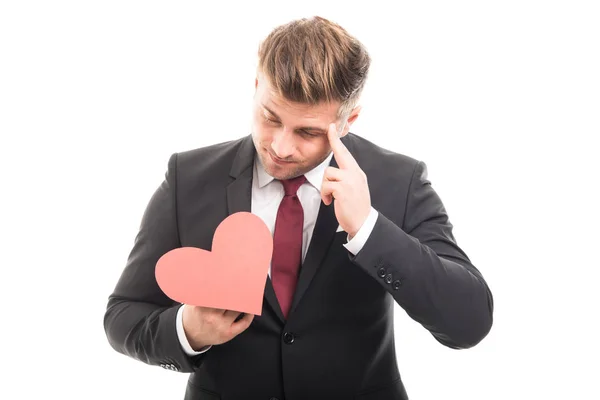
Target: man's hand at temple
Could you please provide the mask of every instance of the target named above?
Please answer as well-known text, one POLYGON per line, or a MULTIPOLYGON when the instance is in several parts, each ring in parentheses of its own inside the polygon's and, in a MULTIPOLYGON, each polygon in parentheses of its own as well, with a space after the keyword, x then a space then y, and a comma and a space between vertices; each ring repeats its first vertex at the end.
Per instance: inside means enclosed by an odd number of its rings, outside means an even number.
POLYGON ((343 230, 348 233, 349 237, 353 238, 365 222, 371 210, 371 199, 366 175, 340 139, 335 124, 329 124, 328 139, 339 168, 329 167, 325 170, 321 191, 323 202, 328 206, 334 201, 336 218, 343 230))

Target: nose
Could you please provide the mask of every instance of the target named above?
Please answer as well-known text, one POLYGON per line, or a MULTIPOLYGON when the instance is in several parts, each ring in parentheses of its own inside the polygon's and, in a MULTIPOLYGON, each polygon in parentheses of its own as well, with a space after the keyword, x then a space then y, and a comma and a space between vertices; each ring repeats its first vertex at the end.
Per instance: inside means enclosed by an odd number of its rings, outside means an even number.
POLYGON ((293 133, 284 128, 276 133, 271 144, 271 148, 274 154, 278 157, 282 159, 286 159, 291 156, 294 152, 295 148, 293 133))

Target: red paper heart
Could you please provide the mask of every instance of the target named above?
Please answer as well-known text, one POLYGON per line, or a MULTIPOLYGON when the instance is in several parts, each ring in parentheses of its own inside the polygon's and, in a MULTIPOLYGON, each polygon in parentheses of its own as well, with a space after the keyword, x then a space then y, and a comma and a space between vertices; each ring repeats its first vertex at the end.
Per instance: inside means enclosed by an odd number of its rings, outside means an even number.
POLYGON ((193 247, 183 247, 169 251, 158 260, 155 271, 157 282, 162 291, 170 298, 180 303, 238 311, 261 316, 264 290, 273 250, 273 239, 268 227, 259 217, 247 212, 239 212, 231 215, 221 222, 214 234, 211 251, 193 247))

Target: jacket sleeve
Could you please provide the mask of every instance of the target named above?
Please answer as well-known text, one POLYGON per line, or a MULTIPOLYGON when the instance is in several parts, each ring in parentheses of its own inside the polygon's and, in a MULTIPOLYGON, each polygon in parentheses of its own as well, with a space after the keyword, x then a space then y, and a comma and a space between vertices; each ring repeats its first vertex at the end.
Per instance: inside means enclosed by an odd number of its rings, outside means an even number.
POLYGON ((159 365, 165 368, 182 372, 193 372, 200 365, 203 355, 191 357, 184 352, 179 342, 176 329, 177 310, 181 304, 173 301, 164 294, 158 285, 155 276, 155 267, 158 260, 165 253, 180 246, 177 223, 176 193, 177 177, 177 153, 170 157, 164 180, 152 196, 143 215, 139 230, 124 269, 113 292, 109 297, 104 319, 104 328, 110 345, 118 352, 151 365, 159 365))
POLYGON ((443 345, 456 349, 472 347, 481 341, 490 331, 493 321, 493 297, 481 273, 474 267, 465 253, 458 246, 452 234, 452 227, 441 200, 427 179, 427 166, 422 162, 417 162, 411 179, 402 228, 379 213, 375 227, 361 251, 350 259, 380 283, 411 318, 423 325, 443 345))

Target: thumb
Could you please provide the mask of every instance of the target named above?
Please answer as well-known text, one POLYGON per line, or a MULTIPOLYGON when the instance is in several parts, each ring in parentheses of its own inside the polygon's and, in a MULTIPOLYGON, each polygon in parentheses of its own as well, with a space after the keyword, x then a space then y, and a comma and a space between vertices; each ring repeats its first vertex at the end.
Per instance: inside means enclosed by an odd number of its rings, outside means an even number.
POLYGON ((234 336, 237 336, 248 328, 252 322, 254 318, 254 314, 248 314, 248 312, 245 316, 238 321, 233 324, 232 328, 232 332, 234 336))

